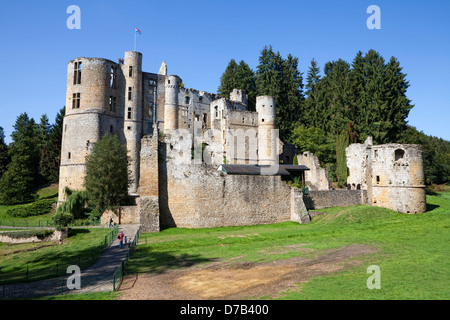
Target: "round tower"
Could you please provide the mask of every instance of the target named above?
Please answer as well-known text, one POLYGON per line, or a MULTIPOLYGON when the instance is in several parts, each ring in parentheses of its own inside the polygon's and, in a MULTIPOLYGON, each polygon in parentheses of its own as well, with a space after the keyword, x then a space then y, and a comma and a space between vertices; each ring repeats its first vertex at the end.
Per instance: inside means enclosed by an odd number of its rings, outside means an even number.
POLYGON ((178 129, 178 96, 179 86, 182 80, 178 76, 174 75, 170 75, 166 78, 165 91, 165 95, 164 118, 164 131, 178 129))
POLYGON ((122 68, 125 81, 124 94, 125 99, 124 108, 124 123, 123 128, 128 151, 131 158, 130 166, 131 176, 131 183, 129 189, 129 193, 136 193, 137 191, 139 180, 139 166, 140 160, 139 156, 140 152, 140 142, 142 134, 142 112, 143 104, 142 81, 142 53, 134 51, 126 51, 122 68))
POLYGON ((275 98, 271 96, 258 96, 256 99, 256 110, 258 113, 258 160, 260 165, 267 165, 276 164, 277 162, 278 153, 276 149, 278 135, 274 133, 276 117, 275 106, 275 98))
POLYGON ((118 67, 116 63, 106 59, 80 57, 69 62, 67 72, 66 106, 63 126, 59 189, 59 201, 65 201, 64 188, 68 187, 76 190, 82 189, 84 184, 86 157, 94 143, 100 139, 104 133, 117 129, 119 125, 115 111, 110 106, 110 98, 119 96, 115 88, 110 86, 111 70, 118 67))
POLYGON ((426 200, 422 151, 419 145, 399 144, 388 144, 373 146, 373 154, 371 163, 372 169, 372 204, 378 206, 389 208, 399 212, 408 213, 420 213, 426 211, 426 200))

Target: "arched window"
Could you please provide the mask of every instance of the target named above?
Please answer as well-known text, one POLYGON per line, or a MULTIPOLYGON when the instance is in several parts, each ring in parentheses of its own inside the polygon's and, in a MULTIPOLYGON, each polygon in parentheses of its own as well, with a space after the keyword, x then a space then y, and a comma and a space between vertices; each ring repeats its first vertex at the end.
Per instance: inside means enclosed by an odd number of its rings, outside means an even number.
POLYGON ((396 149, 395 152, 395 161, 397 161, 404 158, 405 152, 404 150, 400 149, 396 149))

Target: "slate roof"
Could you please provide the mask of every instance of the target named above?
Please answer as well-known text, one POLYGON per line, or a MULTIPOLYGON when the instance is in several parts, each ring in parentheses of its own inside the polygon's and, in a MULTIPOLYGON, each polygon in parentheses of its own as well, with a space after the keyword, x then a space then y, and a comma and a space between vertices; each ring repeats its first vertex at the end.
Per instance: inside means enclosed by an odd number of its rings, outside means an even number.
POLYGON ((298 172, 302 172, 310 169, 303 165, 285 165, 279 164, 277 170, 275 174, 273 170, 270 165, 241 165, 227 164, 223 164, 219 166, 218 170, 231 175, 272 175, 289 176, 293 173, 298 172))

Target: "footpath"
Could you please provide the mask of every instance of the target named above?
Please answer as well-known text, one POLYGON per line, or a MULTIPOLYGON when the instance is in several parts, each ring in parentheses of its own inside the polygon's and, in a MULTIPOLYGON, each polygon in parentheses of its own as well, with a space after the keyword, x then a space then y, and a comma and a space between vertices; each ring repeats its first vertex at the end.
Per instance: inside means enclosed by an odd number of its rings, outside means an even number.
MULTIPOLYGON (((88 292, 113 291, 113 276, 115 272, 121 265, 122 261, 126 260, 129 250, 129 246, 124 244, 123 248, 119 248, 119 241, 116 237, 109 247, 108 246, 95 264, 81 271, 81 289, 68 290, 67 285, 67 280, 70 274, 66 276, 33 282, 5 285, 0 287, 0 299, 10 299, 33 298, 52 295, 56 295, 70 293, 83 293, 88 292)), ((133 240, 140 226, 139 224, 125 224, 119 226, 119 232, 122 230, 129 240, 133 240)))

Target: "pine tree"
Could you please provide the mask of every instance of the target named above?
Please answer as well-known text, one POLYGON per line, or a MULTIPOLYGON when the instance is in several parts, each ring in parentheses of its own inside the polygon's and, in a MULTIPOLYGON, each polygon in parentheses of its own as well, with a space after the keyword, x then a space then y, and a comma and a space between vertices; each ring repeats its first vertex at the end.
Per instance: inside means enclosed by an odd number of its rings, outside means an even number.
POLYGON ((63 121, 65 113, 65 107, 62 107, 56 116, 55 123, 51 127, 48 134, 47 142, 42 149, 40 163, 41 172, 45 177, 49 181, 53 181, 55 182, 59 180, 59 171, 61 151, 62 136, 63 126, 63 121))
POLYGON ((11 159, 8 153, 8 147, 5 143, 4 138, 5 138, 4 131, 2 127, 0 127, 0 179, 5 171, 6 171, 11 159))
POLYGON ((303 92, 302 76, 298 69, 298 58, 294 58, 291 54, 285 61, 281 56, 279 52, 275 53, 271 47, 266 46, 261 52, 259 59, 259 63, 256 73, 256 87, 258 96, 267 95, 275 97, 276 109, 276 125, 280 132, 280 140, 289 141, 292 128, 292 121, 297 121, 300 117, 302 104, 304 99, 303 92))
POLYGON ((18 117, 14 126, 14 130, 11 136, 13 140, 10 145, 9 154, 11 157, 11 162, 8 168, 0 180, 0 203, 11 204, 22 203, 33 200, 35 196, 35 192, 38 182, 39 154, 37 134, 37 126, 33 119, 28 117, 25 112, 18 117))
POLYGON ((395 142, 402 137, 402 133, 407 129, 407 123, 406 119, 408 116, 410 110, 414 107, 406 96, 406 91, 409 86, 409 82, 406 80, 406 76, 403 72, 399 62, 395 57, 391 57, 390 61, 386 65, 384 79, 384 92, 383 96, 388 107, 382 114, 384 123, 384 131, 387 133, 384 142, 395 142))
POLYGON ((282 79, 283 89, 282 93, 284 106, 282 110, 283 114, 283 122, 282 129, 286 132, 284 135, 286 143, 291 141, 291 133, 296 123, 300 120, 303 113, 304 102, 303 87, 303 79, 302 75, 298 69, 298 58, 294 57, 289 53, 287 59, 283 60, 282 79))
POLYGON ((234 89, 238 89, 242 90, 246 93, 248 100, 248 111, 255 111, 256 95, 256 90, 255 73, 248 65, 245 61, 241 60, 238 65, 235 60, 231 59, 225 71, 222 75, 220 85, 218 89, 218 93, 222 96, 229 99, 230 98, 230 94, 234 89))
POLYGON ((358 52, 352 63, 351 81, 351 85, 353 92, 353 104, 355 108, 356 121, 361 142, 365 140, 368 136, 372 136, 376 144, 395 142, 401 138, 402 133, 406 128, 406 119, 412 107, 411 102, 406 96, 406 91, 409 86, 406 75, 402 73, 402 69, 398 61, 393 56, 387 64, 384 59, 379 53, 374 50, 369 50, 364 56, 362 52, 358 52))
POLYGON ((305 89, 305 93, 307 96, 305 100, 304 106, 304 111, 300 119, 300 123, 303 125, 312 126, 317 126, 319 122, 319 115, 318 90, 317 86, 321 78, 320 75, 320 69, 318 66, 316 61, 313 58, 311 61, 311 65, 308 69, 306 82, 305 89))
POLYGON ((248 111, 255 111, 256 101, 256 83, 255 74, 253 70, 248 66, 248 64, 241 60, 237 68, 236 75, 235 88, 243 90, 247 94, 248 102, 248 111))
POLYGON ((324 67, 324 76, 316 86, 317 112, 315 116, 317 127, 328 132, 336 135, 343 131, 347 122, 353 122, 353 113, 354 108, 352 103, 353 101, 350 78, 350 65, 341 59, 335 61, 327 62, 324 67))
POLYGON ((268 47, 266 46, 261 52, 259 59, 259 65, 257 66, 256 77, 256 84, 257 92, 258 96, 268 95, 273 96, 278 100, 280 99, 280 94, 282 91, 282 80, 283 64, 283 60, 279 52, 275 53, 272 48, 272 46, 268 47))
POLYGON ((49 122, 48 116, 45 114, 43 114, 40 119, 39 127, 38 128, 39 134, 39 138, 42 142, 42 144, 46 144, 47 140, 48 142, 48 137, 50 133, 52 127, 49 122))
POLYGON ((49 138, 52 127, 49 122, 49 120, 46 114, 42 114, 38 128, 38 132, 39 148, 40 156, 39 173, 41 177, 41 181, 42 183, 46 182, 50 180, 49 178, 50 172, 45 160, 48 158, 49 138))
POLYGON ((348 171, 346 159, 346 154, 345 150, 349 145, 350 141, 350 137, 351 125, 349 122, 342 132, 336 136, 336 179, 340 188, 345 187, 347 184, 348 171))
POLYGON ((238 65, 234 59, 231 59, 221 77, 220 84, 218 90, 218 94, 226 98, 230 98, 230 94, 233 90, 233 89, 237 88, 237 77, 238 65))
MULTIPOLYGON (((366 118, 367 106, 366 104, 367 100, 365 90, 366 83, 367 81, 364 68, 364 58, 363 54, 360 50, 352 62, 351 80, 351 85, 353 93, 354 119, 355 124, 357 124, 360 128, 365 126, 367 122, 366 118)), ((363 133, 364 139, 365 141, 366 136, 363 133)))

